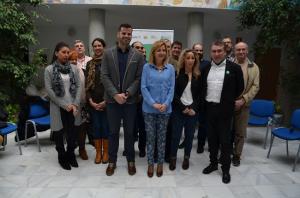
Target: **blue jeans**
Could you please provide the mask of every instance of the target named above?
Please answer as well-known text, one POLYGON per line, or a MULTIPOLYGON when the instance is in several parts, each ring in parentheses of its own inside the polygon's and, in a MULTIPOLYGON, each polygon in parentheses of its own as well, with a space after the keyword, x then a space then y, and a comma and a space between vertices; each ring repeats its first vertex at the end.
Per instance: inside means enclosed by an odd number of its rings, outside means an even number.
POLYGON ((157 161, 158 164, 163 164, 164 160, 165 150, 166 134, 167 126, 169 118, 169 114, 161 114, 145 113, 144 111, 144 116, 146 135, 147 135, 146 140, 147 151, 148 165, 153 165, 154 163, 154 158, 155 142, 157 141, 158 160, 157 161))
POLYGON ((91 109, 90 111, 91 117, 91 121, 93 132, 93 138, 96 139, 108 139, 109 133, 108 121, 107 118, 106 111, 98 111, 94 109, 91 109))
POLYGON ((174 110, 172 114, 172 121, 171 119, 172 126, 172 130, 171 151, 171 158, 176 158, 177 156, 177 152, 179 144, 183 129, 184 128, 185 137, 184 152, 184 156, 189 158, 191 152, 194 134, 195 132, 196 123, 198 118, 197 114, 193 116, 186 115, 181 112, 178 110, 174 110))

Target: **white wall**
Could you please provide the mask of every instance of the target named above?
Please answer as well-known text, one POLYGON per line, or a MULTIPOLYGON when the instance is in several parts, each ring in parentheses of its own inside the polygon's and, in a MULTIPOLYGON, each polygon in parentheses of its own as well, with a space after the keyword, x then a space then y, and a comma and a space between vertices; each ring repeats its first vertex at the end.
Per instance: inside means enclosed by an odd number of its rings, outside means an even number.
MULTIPOLYGON (((105 22, 106 26, 105 32, 107 45, 110 46, 114 45, 116 38, 116 34, 119 24, 124 23, 130 23, 134 28, 149 29, 174 29, 174 40, 180 40, 186 48, 192 46, 186 46, 187 41, 186 37, 188 16, 188 12, 203 11, 204 13, 204 35, 205 57, 209 58, 209 48, 211 43, 218 37, 222 37, 228 35, 233 38, 241 37, 249 44, 250 48, 255 40, 255 34, 253 31, 239 32, 237 30, 237 23, 235 17, 238 15, 236 11, 207 9, 203 9, 171 8, 149 7, 115 6, 101 8, 106 10, 105 22)), ((32 51, 36 48, 47 48, 48 57, 51 58, 55 44, 60 41, 64 41, 72 45, 74 40, 77 39, 83 40, 89 47, 88 40, 88 9, 91 7, 85 6, 76 6, 60 5, 58 6, 52 6, 47 10, 42 11, 53 22, 49 23, 43 22, 38 22, 38 35, 39 45, 32 47, 32 51), (68 30, 70 27, 74 27, 76 33, 72 36, 68 35, 68 30)))

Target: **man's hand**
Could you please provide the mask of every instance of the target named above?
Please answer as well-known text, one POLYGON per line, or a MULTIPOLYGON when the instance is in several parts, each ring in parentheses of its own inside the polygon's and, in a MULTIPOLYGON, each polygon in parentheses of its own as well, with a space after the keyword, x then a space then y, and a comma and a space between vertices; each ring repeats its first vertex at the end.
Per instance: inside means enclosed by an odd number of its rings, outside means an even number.
POLYGON ((184 114, 188 114, 189 110, 187 107, 181 112, 184 114))
POLYGON ((127 98, 127 96, 123 93, 119 93, 121 94, 116 94, 115 93, 114 98, 118 104, 124 104, 126 102, 127 98))
POLYGON ((189 109, 188 114, 189 116, 193 116, 197 113, 192 109, 189 109))

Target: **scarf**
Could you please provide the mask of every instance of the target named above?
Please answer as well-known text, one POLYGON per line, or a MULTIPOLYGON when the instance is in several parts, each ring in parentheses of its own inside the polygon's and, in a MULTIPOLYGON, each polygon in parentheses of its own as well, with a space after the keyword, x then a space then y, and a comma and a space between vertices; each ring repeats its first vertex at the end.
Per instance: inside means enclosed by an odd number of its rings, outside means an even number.
POLYGON ((75 98, 76 96, 76 91, 77 93, 76 87, 75 76, 73 71, 69 62, 68 62, 64 65, 61 64, 56 61, 53 64, 53 72, 52 85, 54 93, 59 97, 63 97, 65 95, 65 91, 64 86, 60 73, 65 74, 69 74, 70 80, 70 86, 69 91, 72 97, 75 98))
POLYGON ((96 67, 100 67, 101 65, 102 57, 96 58, 94 57, 90 62, 87 78, 86 83, 86 90, 94 89, 95 85, 95 79, 96 71, 96 67))

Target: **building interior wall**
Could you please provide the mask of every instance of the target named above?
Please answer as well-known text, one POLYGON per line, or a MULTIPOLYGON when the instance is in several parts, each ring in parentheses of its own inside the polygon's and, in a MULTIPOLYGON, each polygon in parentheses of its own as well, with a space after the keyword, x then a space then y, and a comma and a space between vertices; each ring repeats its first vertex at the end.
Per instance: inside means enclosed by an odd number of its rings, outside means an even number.
MULTIPOLYGON (((180 40, 183 44, 184 48, 192 46, 186 46, 187 42, 187 35, 188 13, 200 11, 204 13, 204 18, 203 41, 205 54, 205 58, 209 59, 209 49, 211 42, 227 35, 233 38, 234 41, 236 37, 242 37, 244 41, 248 42, 251 47, 255 40, 255 30, 239 32, 237 28, 236 11, 207 9, 204 10, 187 8, 171 8, 149 7, 118 6, 104 7, 98 6, 93 8, 105 9, 105 38, 108 47, 114 45, 118 26, 122 23, 130 23, 134 28, 147 29, 174 29, 174 40, 180 40)), ((82 6, 58 5, 42 10, 42 12, 51 22, 37 21, 38 33, 37 33, 39 44, 30 48, 33 53, 36 49, 45 48, 49 58, 51 57, 56 43, 60 41, 64 41, 72 45, 74 40, 79 39, 85 42, 86 47, 91 47, 88 43, 89 29, 89 17, 88 19, 89 6, 82 6)))

